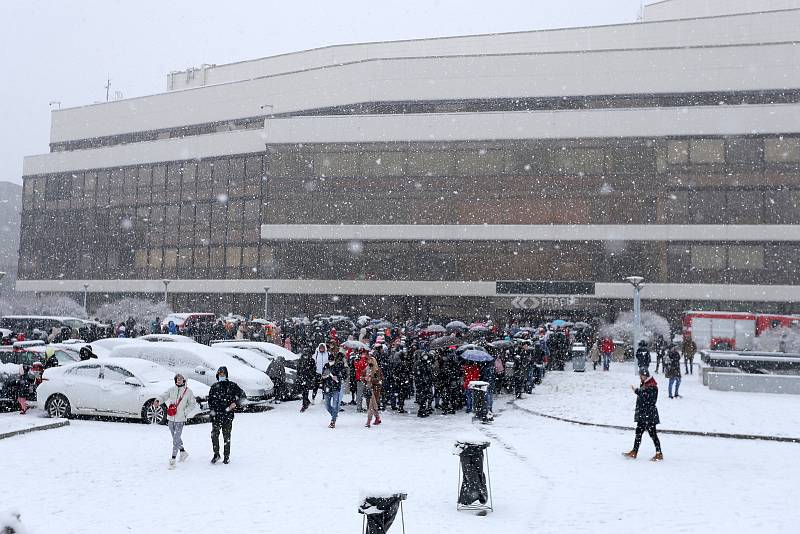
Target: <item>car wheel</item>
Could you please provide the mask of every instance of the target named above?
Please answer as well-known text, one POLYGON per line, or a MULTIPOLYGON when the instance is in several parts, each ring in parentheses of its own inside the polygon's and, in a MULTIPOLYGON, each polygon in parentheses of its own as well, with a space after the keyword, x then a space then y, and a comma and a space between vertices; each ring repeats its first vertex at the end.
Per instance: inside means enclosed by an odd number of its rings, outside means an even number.
POLYGON ((71 407, 67 398, 60 394, 55 394, 48 399, 45 407, 49 417, 54 418, 71 418, 71 407))
POLYGON ((162 403, 156 407, 153 400, 149 400, 144 406, 142 410, 142 419, 145 424, 159 424, 164 425, 167 423, 166 406, 162 403))

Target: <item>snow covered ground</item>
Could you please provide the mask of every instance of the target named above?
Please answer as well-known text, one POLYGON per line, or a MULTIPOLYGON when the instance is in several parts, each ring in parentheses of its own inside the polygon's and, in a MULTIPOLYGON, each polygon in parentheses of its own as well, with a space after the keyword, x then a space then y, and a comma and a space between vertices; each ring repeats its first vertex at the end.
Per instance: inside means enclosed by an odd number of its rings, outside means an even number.
MULTIPOLYGON (((796 532, 800 514, 793 497, 800 470, 797 445, 685 436, 662 436, 665 462, 648 462, 653 447, 646 436, 639 461, 626 461, 620 453, 631 448, 632 432, 578 426, 531 415, 506 404, 507 397, 496 401, 497 420, 490 426, 473 425, 465 414, 421 420, 412 415, 387 414, 381 427, 363 428, 364 418, 348 407, 334 431, 327 428, 328 419, 320 403, 300 415, 298 403, 285 403, 270 412, 238 415, 234 424, 232 464, 211 466, 208 424, 190 425, 183 436, 191 458, 173 471, 167 470, 170 442, 166 427, 76 419, 69 427, 0 440, 4 489, 0 512, 17 508, 31 533, 204 533, 239 532, 315 534, 360 532, 361 519, 356 511, 361 493, 368 489, 406 491, 406 531, 410 534, 456 532, 539 533, 558 532, 615 533, 642 530, 649 532, 796 532), (455 438, 488 438, 495 511, 484 518, 455 510, 458 460, 452 453, 455 438)), ((625 373, 586 373, 582 388, 559 386, 559 395, 575 398, 576 414, 562 406, 566 416, 585 416, 586 397, 625 424, 631 423, 632 399, 617 395, 611 381, 626 388, 634 375, 625 373)), ((572 382, 574 373, 551 373, 548 388, 572 382)), ((768 416, 793 424, 783 403, 768 416)), ((525 402, 532 405, 556 395, 542 389, 525 402)), ((700 396, 687 387, 683 406, 700 396)), ((668 409, 662 418, 669 423, 673 415, 668 409)), ((399 523, 389 532, 401 532, 399 523)))
POLYGON ((20 415, 19 412, 5 413, 0 413, 0 435, 21 430, 29 429, 40 426, 44 426, 52 424, 60 420, 47 418, 43 412, 36 410, 32 410, 25 415, 20 415))
MULTIPOLYGON (((684 375, 680 388, 681 399, 668 399, 668 379, 661 374, 654 374, 655 363, 649 368, 659 385, 658 408, 663 429, 800 437, 800 398, 794 395, 766 394, 714 391, 702 385, 701 376, 696 368, 694 375, 684 375)), ((632 364, 612 364, 609 372, 593 371, 590 363, 583 374, 569 371, 562 373, 551 372, 533 395, 520 402, 520 405, 538 412, 570 419, 613 425, 634 426, 633 415, 636 398, 628 386, 639 383, 632 364)))

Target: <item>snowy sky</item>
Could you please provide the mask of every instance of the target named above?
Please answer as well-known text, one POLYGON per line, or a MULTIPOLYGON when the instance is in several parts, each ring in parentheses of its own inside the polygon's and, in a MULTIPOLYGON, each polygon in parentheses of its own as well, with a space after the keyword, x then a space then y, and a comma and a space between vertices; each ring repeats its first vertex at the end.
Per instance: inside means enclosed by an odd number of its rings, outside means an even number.
POLYGON ((112 79, 111 95, 120 90, 126 98, 164 91, 167 72, 205 63, 224 63, 335 44, 634 22, 640 6, 640 0, 387 0, 291 0, 233 0, 223 3, 218 0, 139 0, 135 2, 119 0, 1 0, 0 5, 0 60, 6 77, 0 85, 0 115, 3 121, 3 141, 0 145, 0 180, 20 183, 23 155, 48 152, 50 101, 60 101, 64 108, 104 100, 107 75, 112 79))

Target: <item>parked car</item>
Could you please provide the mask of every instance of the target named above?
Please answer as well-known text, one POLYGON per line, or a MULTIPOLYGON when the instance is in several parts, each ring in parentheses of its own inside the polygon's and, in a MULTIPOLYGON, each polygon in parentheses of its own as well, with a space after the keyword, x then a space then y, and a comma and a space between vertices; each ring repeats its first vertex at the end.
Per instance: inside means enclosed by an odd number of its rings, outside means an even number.
POLYGON ((47 348, 53 348, 55 351, 55 356, 60 365, 64 365, 76 362, 80 359, 69 352, 57 347, 46 345, 40 341, 25 341, 23 342, 16 342, 12 346, 4 347, 0 351, 0 363, 22 364, 26 366, 30 366, 35 362, 44 362, 47 348))
POLYGON ((161 326, 165 327, 169 325, 169 322, 173 322, 178 329, 183 329, 188 321, 194 324, 202 322, 208 322, 212 323, 216 321, 216 315, 212 313, 174 313, 165 317, 161 322, 161 326))
MULTIPOLYGON (((218 349, 230 355, 234 358, 251 367, 262 372, 267 373, 267 369, 274 359, 262 353, 255 350, 249 349, 230 347, 225 346, 218 349)), ((284 360, 284 368, 286 377, 286 381, 289 391, 294 391, 294 386, 296 382, 297 373, 295 369, 287 365, 289 363, 284 360)))
MULTIPOLYGON (((38 386, 37 393, 38 402, 50 417, 67 418, 76 415, 92 415, 123 418, 140 419, 146 423, 166 424, 166 409, 164 403, 155 408, 154 400, 174 384, 174 373, 154 363, 145 360, 129 358, 116 358, 102 361, 95 359, 45 370, 44 381, 38 386)), ((191 419, 208 412, 208 386, 190 379, 186 381, 197 399, 199 407, 189 415, 191 419)))
MULTIPOLYGON (((216 341, 212 343, 212 347, 216 348, 235 349, 241 349, 253 352, 259 354, 268 360, 267 367, 277 356, 282 356, 285 360, 284 366, 286 370, 286 377, 288 386, 293 390, 297 375, 296 366, 300 356, 282 346, 267 342, 249 341, 216 341)), ((256 366, 249 363, 247 365, 256 366)))
POLYGON ((53 328, 60 328, 67 327, 75 331, 84 325, 84 321, 80 319, 72 317, 46 316, 22 315, 10 315, 4 316, 0 319, 0 327, 11 330, 16 333, 32 331, 36 329, 49 334, 53 328))
POLYGON ((194 339, 186 336, 181 335, 159 334, 149 334, 147 335, 138 337, 137 339, 142 341, 155 342, 182 343, 197 343, 194 339))
POLYGON ((135 344, 121 345, 110 352, 109 358, 137 358, 153 362, 162 366, 174 373, 180 372, 188 379, 193 379, 210 386, 216 381, 216 371, 221 366, 227 366, 230 380, 236 382, 244 391, 247 397, 247 405, 264 404, 272 393, 274 385, 265 373, 254 369, 219 350, 197 343, 162 343, 140 342, 135 344))

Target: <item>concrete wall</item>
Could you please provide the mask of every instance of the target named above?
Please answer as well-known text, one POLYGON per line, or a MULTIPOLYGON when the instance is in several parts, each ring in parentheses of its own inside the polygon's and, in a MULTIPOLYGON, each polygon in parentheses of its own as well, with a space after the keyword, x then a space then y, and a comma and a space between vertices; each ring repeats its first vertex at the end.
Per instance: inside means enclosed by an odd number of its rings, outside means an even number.
POLYGON ((222 65, 204 66, 200 68, 167 74, 167 90, 177 90, 249 79, 283 73, 380 58, 524 53, 533 52, 572 52, 611 49, 656 48, 679 45, 688 46, 701 46, 729 44, 780 42, 796 38, 796 14, 741 15, 722 19, 667 21, 579 28, 399 41, 337 45, 222 65))
POLYGON ((800 0, 665 0, 645 6, 643 19, 648 22, 657 21, 663 21, 673 19, 685 19, 699 17, 710 17, 735 14, 761 12, 800 8, 800 0))
MULTIPOLYGON (((682 48, 508 55, 377 59, 226 84, 56 111, 52 113, 51 143, 252 117, 369 102, 636 94, 654 94, 791 89, 800 87, 800 54, 793 44, 741 45, 704 48, 682 48)), ((794 17, 795 39, 800 41, 800 18, 794 17)))
POLYGON ((789 394, 800 395, 800 376, 747 374, 743 373, 728 373, 708 372, 708 385, 711 390, 762 393, 789 394))

